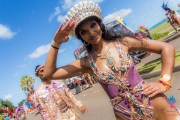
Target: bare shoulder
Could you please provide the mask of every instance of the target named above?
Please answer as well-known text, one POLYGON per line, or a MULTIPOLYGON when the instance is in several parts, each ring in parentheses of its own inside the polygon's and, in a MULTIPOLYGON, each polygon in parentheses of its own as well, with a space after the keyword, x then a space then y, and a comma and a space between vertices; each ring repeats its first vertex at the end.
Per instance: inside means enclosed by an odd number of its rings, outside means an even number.
POLYGON ((121 41, 122 44, 126 46, 127 46, 129 51, 147 51, 156 53, 160 53, 162 49, 166 48, 170 48, 170 50, 173 46, 168 43, 161 41, 155 40, 151 40, 147 38, 142 38, 128 37, 124 37, 121 41))

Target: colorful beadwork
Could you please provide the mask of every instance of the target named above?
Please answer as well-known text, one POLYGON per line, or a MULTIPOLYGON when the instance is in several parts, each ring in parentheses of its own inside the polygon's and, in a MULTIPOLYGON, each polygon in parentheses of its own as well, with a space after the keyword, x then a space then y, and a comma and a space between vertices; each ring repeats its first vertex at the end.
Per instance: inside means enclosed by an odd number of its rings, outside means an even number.
POLYGON ((118 91, 122 93, 110 100, 111 104, 113 105, 114 109, 124 114, 129 115, 130 115, 130 118, 134 120, 141 120, 139 119, 148 120, 154 120, 153 115, 153 108, 147 104, 149 104, 149 97, 140 93, 142 90, 142 86, 144 83, 144 81, 140 82, 139 84, 134 87, 131 87, 131 83, 130 85, 127 80, 126 81, 128 71, 130 67, 131 62, 131 58, 130 55, 124 52, 118 41, 117 41, 114 43, 117 48, 119 55, 120 61, 118 66, 113 66, 110 70, 109 72, 103 72, 98 69, 90 53, 89 52, 88 58, 89 56, 89 62, 91 63, 91 67, 93 70, 95 75, 99 78, 99 82, 106 84, 110 84, 117 85, 118 87, 118 91), (126 106, 132 110, 130 111, 128 110, 118 103, 122 103, 120 102, 124 102, 126 106))

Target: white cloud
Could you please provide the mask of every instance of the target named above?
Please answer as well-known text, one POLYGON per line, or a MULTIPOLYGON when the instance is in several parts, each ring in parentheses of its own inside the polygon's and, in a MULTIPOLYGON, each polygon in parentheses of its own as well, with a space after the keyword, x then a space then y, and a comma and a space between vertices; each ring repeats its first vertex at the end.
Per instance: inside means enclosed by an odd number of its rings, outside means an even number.
POLYGON ((50 44, 46 45, 43 45, 37 48, 34 52, 27 56, 31 59, 34 59, 39 57, 45 54, 49 51, 50 47, 50 44))
POLYGON ((65 16, 59 15, 58 16, 57 21, 60 22, 62 22, 64 20, 65 16))
POLYGON ((4 99, 7 100, 11 99, 13 97, 12 94, 7 94, 9 95, 5 95, 4 99))
POLYGON ((15 72, 13 76, 16 77, 18 76, 18 72, 16 72, 16 74, 15 72))
MULTIPOLYGON (((81 1, 85 1, 83 0, 65 0, 63 5, 62 6, 63 9, 66 10, 70 8, 74 5, 80 2, 81 1)), ((103 1, 103 0, 90 0, 96 3, 104 2, 103 1)))
MULTIPOLYGON (((37 48, 34 52, 29 55, 28 54, 28 58, 33 59, 37 58, 49 52, 50 46, 50 44, 46 44, 48 45, 43 45, 37 48)), ((58 53, 61 53, 65 51, 65 49, 60 49, 58 53)), ((26 58, 25 59, 26 61, 26 58)))
POLYGON ((0 39, 11 39, 16 33, 11 31, 9 27, 2 24, 0 24, 0 39))
POLYGON ((104 17, 103 21, 108 21, 114 19, 118 16, 121 16, 123 18, 130 14, 132 11, 131 9, 124 9, 120 10, 111 14, 108 15, 104 17))
POLYGON ((52 21, 52 19, 56 16, 60 14, 60 7, 58 6, 56 7, 55 8, 55 12, 51 14, 50 15, 49 19, 47 20, 52 21))

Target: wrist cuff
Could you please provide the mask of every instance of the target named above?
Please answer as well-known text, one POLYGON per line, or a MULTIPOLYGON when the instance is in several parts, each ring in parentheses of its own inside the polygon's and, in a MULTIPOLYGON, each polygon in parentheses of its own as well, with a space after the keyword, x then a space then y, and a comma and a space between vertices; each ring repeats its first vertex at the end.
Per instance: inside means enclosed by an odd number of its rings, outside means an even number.
POLYGON ((57 41, 52 40, 51 45, 53 48, 58 49, 59 49, 59 48, 61 44, 62 43, 55 42, 57 41))

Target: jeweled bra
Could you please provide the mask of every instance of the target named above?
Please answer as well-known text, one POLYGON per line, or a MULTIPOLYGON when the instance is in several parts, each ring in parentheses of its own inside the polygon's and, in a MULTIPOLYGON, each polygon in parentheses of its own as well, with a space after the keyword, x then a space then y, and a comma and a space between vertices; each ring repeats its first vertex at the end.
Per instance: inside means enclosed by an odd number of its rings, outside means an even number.
POLYGON ((131 86, 126 79, 128 74, 128 71, 130 67, 131 62, 131 58, 129 54, 123 51, 122 47, 120 45, 119 41, 115 41, 114 43, 117 48, 119 55, 120 60, 118 65, 116 66, 111 67, 110 71, 108 72, 103 72, 99 70, 94 61, 90 53, 88 55, 89 61, 91 65, 91 67, 94 73, 98 78, 99 82, 106 84, 110 84, 117 85, 118 87, 118 91, 122 93, 112 99, 111 100, 112 106, 113 104, 114 109, 121 113, 125 114, 130 116, 131 119, 136 120, 141 120, 139 119, 148 120, 154 120, 153 115, 152 107, 148 105, 149 101, 149 97, 148 96, 140 94, 141 91, 142 91, 142 84, 144 84, 144 81, 140 82, 139 84, 132 88, 131 86), (131 108, 131 111, 129 111, 121 105, 119 103, 123 102, 123 100, 128 107, 129 108, 131 108), (120 111, 118 108, 118 107, 122 108, 120 111), (141 95, 140 97, 139 94, 141 95))

